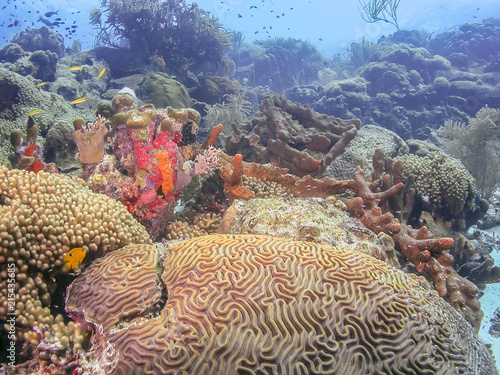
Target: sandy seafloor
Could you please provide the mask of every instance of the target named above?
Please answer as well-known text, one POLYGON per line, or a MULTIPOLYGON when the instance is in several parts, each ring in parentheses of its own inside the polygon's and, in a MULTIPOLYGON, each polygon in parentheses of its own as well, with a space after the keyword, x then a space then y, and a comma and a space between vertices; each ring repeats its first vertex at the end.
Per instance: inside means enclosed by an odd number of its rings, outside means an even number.
MULTIPOLYGON (((478 336, 487 344, 491 344, 491 348, 496 360, 496 367, 500 370, 500 338, 495 338, 488 333, 491 326, 491 320, 494 316, 495 310, 500 307, 500 283, 488 284, 484 290, 484 294, 480 299, 481 307, 484 313, 484 315, 478 336)), ((495 265, 500 265, 500 251, 497 247, 491 254, 495 261, 495 265)), ((497 226, 484 231, 500 238, 500 226, 497 226)))

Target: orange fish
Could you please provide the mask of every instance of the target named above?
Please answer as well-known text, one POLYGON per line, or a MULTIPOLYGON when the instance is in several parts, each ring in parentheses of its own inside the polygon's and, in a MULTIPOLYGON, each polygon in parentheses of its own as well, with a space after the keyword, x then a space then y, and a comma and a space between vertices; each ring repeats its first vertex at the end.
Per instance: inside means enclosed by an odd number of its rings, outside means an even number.
POLYGON ((66 264, 67 267, 71 270, 80 264, 86 256, 87 250, 80 247, 70 249, 63 259, 66 264))

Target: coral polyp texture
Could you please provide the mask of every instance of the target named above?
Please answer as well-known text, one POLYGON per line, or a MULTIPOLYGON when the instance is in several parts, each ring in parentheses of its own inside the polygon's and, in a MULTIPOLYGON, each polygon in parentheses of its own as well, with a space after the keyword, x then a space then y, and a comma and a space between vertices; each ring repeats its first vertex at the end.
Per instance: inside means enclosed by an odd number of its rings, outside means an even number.
POLYGON ((50 341, 60 339, 56 331, 52 330, 54 322, 47 307, 51 304, 56 285, 55 277, 64 269, 64 255, 74 247, 83 247, 88 251, 85 263, 105 253, 132 243, 149 243, 150 239, 144 228, 137 222, 122 204, 111 199, 104 195, 92 192, 81 179, 73 179, 67 176, 43 172, 35 173, 22 170, 9 170, 0 166, 0 322, 5 323, 9 313, 16 314, 16 332, 20 350, 25 353, 24 343, 29 342, 34 345, 39 345, 46 331, 51 332, 50 341), (15 276, 15 301, 11 298, 12 290, 8 288, 12 272, 15 276), (42 337, 35 335, 37 328, 42 337))
POLYGON ((91 359, 87 365, 110 374, 163 374, 178 373, 201 374, 489 374, 497 374, 492 358, 485 346, 477 339, 470 325, 434 292, 423 287, 418 278, 399 271, 368 255, 355 252, 346 247, 329 247, 308 242, 284 240, 267 236, 245 235, 209 235, 179 243, 163 251, 148 245, 127 246, 98 260, 70 286, 67 293, 66 308, 78 322, 85 321, 95 326, 91 359))
POLYGON ((415 176, 415 191, 421 196, 428 197, 429 203, 428 210, 442 217, 446 217, 452 215, 456 215, 462 210, 469 208, 473 205, 474 199, 476 193, 475 180, 459 160, 446 155, 442 152, 433 151, 424 157, 420 157, 410 154, 401 158, 403 161, 403 172, 406 176, 411 174, 415 176))

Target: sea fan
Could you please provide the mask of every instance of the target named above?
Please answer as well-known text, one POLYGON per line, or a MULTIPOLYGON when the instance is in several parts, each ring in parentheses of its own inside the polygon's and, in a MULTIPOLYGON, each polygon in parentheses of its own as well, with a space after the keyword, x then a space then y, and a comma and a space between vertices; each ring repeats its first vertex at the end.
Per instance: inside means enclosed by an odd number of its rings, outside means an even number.
POLYGON ((205 119, 208 128, 211 129, 216 125, 220 123, 224 125, 222 132, 223 134, 222 139, 226 138, 228 135, 232 134, 232 129, 231 125, 235 123, 235 126, 240 127, 246 123, 251 115, 255 112, 255 110, 251 102, 247 100, 243 94, 234 94, 230 95, 225 95, 225 101, 221 104, 218 103, 209 107, 205 119))
POLYGON ((500 135, 500 110, 491 108, 485 106, 478 111, 475 118, 469 118, 469 124, 458 122, 447 121, 438 131, 438 135, 442 137, 442 143, 450 155, 461 160, 464 165, 471 173, 476 180, 476 187, 483 197, 487 197, 491 195, 495 188, 499 175, 500 140, 496 137, 500 135))

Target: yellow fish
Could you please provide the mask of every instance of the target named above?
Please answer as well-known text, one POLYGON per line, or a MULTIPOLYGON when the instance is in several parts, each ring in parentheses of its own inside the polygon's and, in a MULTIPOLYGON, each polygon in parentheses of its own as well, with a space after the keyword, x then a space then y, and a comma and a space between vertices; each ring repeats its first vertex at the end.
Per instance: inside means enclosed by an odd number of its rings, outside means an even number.
POLYGON ((13 69, 14 72, 16 72, 20 70, 22 68, 19 66, 15 66, 13 69))
POLYGON ((98 74, 97 78, 99 78, 103 76, 106 70, 106 68, 104 68, 104 70, 103 68, 99 74, 98 74))
POLYGON ((81 98, 74 100, 69 103, 71 104, 76 104, 85 102, 88 99, 86 98, 81 98))
POLYGON ((73 269, 81 263, 85 257, 87 252, 88 251, 80 247, 70 249, 63 259, 66 264, 67 267, 71 270, 73 269))
POLYGON ((36 87, 40 87, 45 85, 49 83, 47 82, 40 82, 42 83, 38 83, 36 86, 36 87))
POLYGON ((68 68, 69 71, 79 71, 83 70, 83 67, 81 66, 76 66, 68 68))
POLYGON ((36 114, 42 112, 39 110, 34 110, 32 111, 27 114, 26 113, 26 117, 28 117, 36 114))

